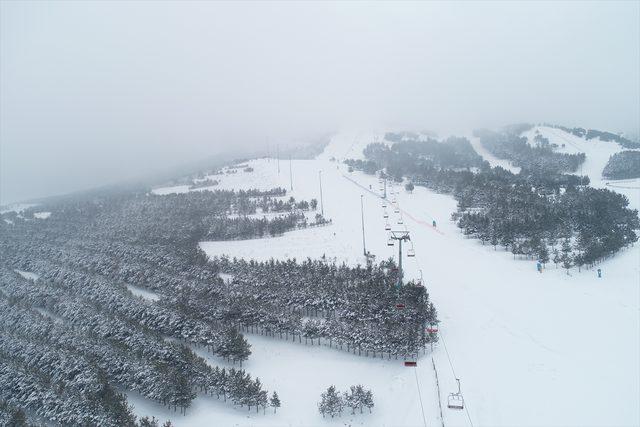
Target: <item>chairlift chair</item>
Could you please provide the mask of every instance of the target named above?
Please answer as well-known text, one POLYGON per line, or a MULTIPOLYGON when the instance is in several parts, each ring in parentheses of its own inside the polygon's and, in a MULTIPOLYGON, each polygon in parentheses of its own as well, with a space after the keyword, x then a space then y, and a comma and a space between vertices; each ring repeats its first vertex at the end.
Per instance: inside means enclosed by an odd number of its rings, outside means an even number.
POLYGON ((387 212, 385 211, 383 215, 383 216, 386 220, 389 216, 387 212))
POLYGON ((406 307, 404 303, 397 303, 395 307, 397 308, 395 309, 402 310, 406 308, 406 307))
POLYGON ((415 357, 413 356, 405 356, 404 362, 404 366, 407 367, 417 367, 417 361, 415 357))
POLYGON ((413 248, 409 248, 407 252, 407 256, 410 257, 415 257, 415 250, 413 248))
POLYGON ((403 223, 403 219, 400 217, 399 219, 398 217, 397 224, 402 225, 403 223))
POLYGON ((426 328, 426 331, 429 333, 437 333, 438 331, 437 325, 432 323, 426 328))
POLYGON ((386 231, 390 231, 391 229, 391 227, 389 223, 387 222, 385 225, 385 229, 386 231))
POLYGON ((388 237, 387 246, 394 246, 394 244, 393 239, 389 238, 388 237))
POLYGON ((448 399, 448 408, 451 409, 460 410, 464 409, 464 400, 460 390, 460 379, 456 378, 458 385, 458 392, 453 392, 449 394, 448 399))

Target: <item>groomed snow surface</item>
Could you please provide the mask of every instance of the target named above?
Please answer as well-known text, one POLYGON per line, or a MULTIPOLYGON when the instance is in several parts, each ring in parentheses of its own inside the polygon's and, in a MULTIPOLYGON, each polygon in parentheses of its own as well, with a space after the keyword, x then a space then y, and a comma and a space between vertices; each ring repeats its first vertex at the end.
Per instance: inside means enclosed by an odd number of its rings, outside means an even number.
MULTIPOLYGON (((131 394, 138 415, 153 414, 162 419, 170 418, 177 426, 294 426, 339 425, 398 426, 441 425, 431 357, 435 360, 441 387, 445 426, 640 426, 640 249, 637 245, 600 264, 604 276, 600 280, 594 270, 572 271, 570 276, 550 263, 541 275, 532 260, 514 260, 512 254, 465 238, 449 219, 457 204, 452 197, 417 188, 411 195, 398 186, 396 195, 400 212, 396 215, 390 203, 387 208, 392 229, 409 229, 417 256, 403 259, 407 279, 420 277, 420 269, 441 318, 440 340, 432 353, 420 357, 417 368, 404 368, 402 361, 365 358, 332 349, 248 334, 253 353, 244 367, 268 388, 279 392, 283 407, 276 413, 259 414, 199 396, 185 417, 131 394), (358 382, 373 390, 375 404, 374 413, 323 420, 317 409, 320 393, 332 384, 343 390, 358 382), (455 377, 460 378, 468 412, 446 409, 447 394, 456 389, 455 377), (403 225, 396 224, 402 214, 403 225)), ((319 171, 322 170, 324 216, 333 219, 332 225, 290 232, 279 238, 231 242, 201 242, 201 246, 210 256, 223 255, 260 259, 295 257, 299 259, 325 256, 352 264, 364 263, 360 203, 363 196, 366 247, 379 258, 397 257, 397 247, 388 247, 377 178, 356 172, 349 174, 345 166, 327 159, 351 157, 351 146, 367 145, 354 134, 336 136, 320 159, 292 161, 295 199, 319 198, 319 171)), ((288 161, 281 161, 279 175, 273 158, 248 162, 255 171, 215 177, 222 180, 217 188, 289 188, 288 161)), ((591 162, 604 166, 610 152, 593 149, 591 162)), ((632 208, 638 208, 638 197, 631 198, 632 208)))

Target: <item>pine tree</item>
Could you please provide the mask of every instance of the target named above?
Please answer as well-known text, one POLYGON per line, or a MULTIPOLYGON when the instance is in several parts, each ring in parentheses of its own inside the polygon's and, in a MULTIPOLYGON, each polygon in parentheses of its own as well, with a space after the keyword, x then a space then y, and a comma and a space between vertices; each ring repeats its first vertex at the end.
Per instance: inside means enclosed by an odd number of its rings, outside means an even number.
POLYGON ((371 414, 372 409, 374 406, 373 395, 371 390, 367 390, 365 393, 364 400, 364 406, 368 408, 371 414))
POLYGON ((342 397, 336 390, 335 386, 331 385, 326 392, 322 393, 321 397, 321 401, 319 404, 319 409, 323 416, 328 413, 333 419, 337 415, 341 414, 344 406, 344 401, 342 397))
POLYGON ((561 251, 562 253, 561 257, 561 261, 563 266, 567 271, 567 274, 569 274, 569 269, 570 269, 572 265, 571 248, 570 242, 568 238, 567 238, 563 240, 561 251))
POLYGON ((362 413, 365 397, 365 393, 364 389, 362 385, 357 385, 355 388, 356 400, 357 406, 360 410, 360 413, 362 413))
POLYGON ((251 353, 250 348, 251 346, 243 335, 235 328, 229 328, 226 332, 223 343, 219 348, 217 353, 223 357, 227 357, 233 360, 234 362, 239 361, 241 367, 243 361, 246 361, 251 353))
POLYGON ((159 427, 158 420, 154 417, 150 418, 146 416, 142 418, 141 418, 138 424, 139 426, 140 427, 159 427))
POLYGON ((549 262, 550 256, 549 257, 549 252, 544 242, 541 242, 541 243, 537 251, 538 253, 538 258, 540 262, 544 265, 549 262))
POLYGON ((359 405, 359 401, 357 392, 355 386, 351 386, 349 392, 344 393, 344 401, 346 406, 352 409, 352 414, 355 414, 355 410, 359 405))
POLYGON ((281 403, 277 393, 274 391, 270 400, 270 404, 274 409, 274 415, 276 412, 278 407, 279 408, 281 405, 281 403))
POLYGON ((22 409, 15 409, 11 415, 11 417, 8 422, 9 422, 8 426, 13 427, 23 427, 28 426, 27 421, 26 415, 22 409))
POLYGON ((553 261, 557 269, 557 265, 561 262, 561 256, 559 250, 556 248, 554 248, 553 251, 553 261))

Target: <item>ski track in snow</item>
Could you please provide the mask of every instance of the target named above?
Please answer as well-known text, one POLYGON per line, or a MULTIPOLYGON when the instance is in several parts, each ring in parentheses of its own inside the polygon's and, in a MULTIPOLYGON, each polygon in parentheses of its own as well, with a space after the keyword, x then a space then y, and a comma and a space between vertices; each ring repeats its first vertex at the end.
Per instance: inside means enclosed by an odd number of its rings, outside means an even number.
MULTIPOLYGON (((402 227, 410 231, 416 257, 403 259, 406 279, 418 279, 422 270, 424 281, 441 319, 440 332, 443 340, 434 347, 433 356, 438 371, 445 426, 499 426, 640 426, 640 294, 638 284, 640 273, 640 245, 627 249, 601 264, 604 278, 598 279, 594 270, 573 271, 570 277, 550 263, 541 275, 532 260, 514 259, 512 254, 464 237, 449 217, 456 207, 454 198, 418 187, 409 195, 398 185, 397 201, 405 221, 402 227), (461 381, 468 412, 449 410, 446 406, 448 393, 456 390, 455 374, 461 381), (437 220, 436 233, 430 221, 437 220)), ((284 406, 275 414, 257 414, 200 396, 184 417, 131 394, 137 413, 169 418, 178 426, 232 425, 237 426, 307 426, 324 425, 423 426, 414 369, 402 367, 402 362, 360 357, 337 350, 248 334, 253 353, 244 367, 270 390, 277 390, 284 406), (321 392, 332 383, 342 389, 359 382, 372 389, 376 406, 371 414, 322 419, 316 407, 321 392)), ((343 158, 371 142, 372 133, 337 134, 319 159, 292 161, 295 199, 319 198, 319 173, 322 169, 324 215, 334 221, 330 226, 291 231, 278 238, 223 242, 201 242, 201 247, 211 256, 224 254, 253 259, 327 257, 352 264, 364 264, 359 196, 363 195, 366 248, 381 259, 397 256, 397 247, 388 248, 377 178, 358 172, 348 174, 346 165, 329 161, 330 157, 343 158)), ((287 161, 279 174, 273 158, 249 161, 255 171, 221 176, 219 189, 290 187, 287 161)), ((430 355, 421 357, 416 367, 428 426, 441 425, 430 355)), ((607 147, 588 152, 585 167, 591 177, 609 158, 607 147)), ((398 216, 389 205, 389 220, 396 224, 398 216)), ((640 197, 629 197, 632 208, 638 208, 640 197)))

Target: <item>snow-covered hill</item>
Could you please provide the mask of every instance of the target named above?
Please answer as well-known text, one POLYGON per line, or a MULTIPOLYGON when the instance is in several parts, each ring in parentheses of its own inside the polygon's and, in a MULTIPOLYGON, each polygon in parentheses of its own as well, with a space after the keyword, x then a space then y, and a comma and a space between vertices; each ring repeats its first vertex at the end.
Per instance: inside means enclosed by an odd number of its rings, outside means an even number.
POLYGON ((603 141, 598 138, 588 140, 569 133, 561 129, 545 126, 536 126, 521 135, 527 138, 529 142, 533 143, 536 132, 548 139, 550 143, 558 146, 557 152, 572 154, 577 153, 586 153, 586 161, 576 173, 588 176, 590 180, 590 185, 596 188, 608 188, 626 195, 633 207, 637 208, 640 203, 640 179, 620 181, 603 179, 602 172, 611 155, 626 150, 614 141, 603 141))
MULTIPOLYGON (((400 187, 395 189, 400 213, 387 208, 392 227, 410 231, 416 257, 403 259, 408 280, 422 276, 441 318, 440 343, 419 361, 417 368, 403 368, 401 361, 359 357, 335 350, 248 335, 254 351, 245 367, 280 395, 284 406, 274 415, 249 413, 200 397, 184 418, 133 396, 139 414, 155 412, 161 418, 170 417, 177 426, 240 425, 329 425, 406 426, 434 425, 549 426, 583 426, 640 425, 640 262, 640 247, 636 245, 600 265, 604 276, 599 279, 593 270, 572 271, 570 276, 551 265, 540 275, 531 260, 514 260, 510 254, 465 238, 449 219, 457 204, 452 198, 419 187, 410 195, 400 187), (321 391, 333 383, 341 389, 360 382, 373 390, 376 406, 372 415, 322 419, 316 407, 321 391), (467 411, 446 409, 446 395, 456 388, 455 377, 461 378, 467 411), (445 419, 440 420, 432 357, 439 375, 445 419)), ((379 258, 397 257, 397 247, 389 247, 377 178, 356 172, 348 174, 346 166, 328 159, 356 157, 363 147, 375 138, 375 134, 355 132, 337 135, 317 160, 294 160, 291 164, 294 197, 301 199, 320 198, 320 179, 322 181, 324 215, 334 221, 331 225, 291 232, 277 238, 231 242, 201 242, 202 248, 211 256, 222 254, 247 258, 328 257, 354 264, 364 262, 360 207, 362 195, 366 248, 379 258)), ((216 176, 221 181, 217 188, 290 188, 288 161, 281 161, 279 174, 276 159, 262 159, 249 162, 254 172, 216 176)), ((544 129, 545 136, 566 139, 565 150, 580 150, 588 154, 584 170, 596 186, 607 184, 596 179, 614 147, 591 141, 577 141, 544 129)), ((185 187, 155 190, 159 193, 189 190, 185 187)), ((640 197, 631 198, 632 207, 639 208, 640 197)), ((633 190, 611 188, 623 192, 633 190)))

